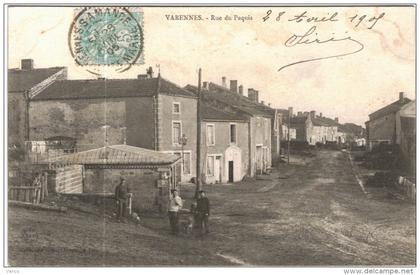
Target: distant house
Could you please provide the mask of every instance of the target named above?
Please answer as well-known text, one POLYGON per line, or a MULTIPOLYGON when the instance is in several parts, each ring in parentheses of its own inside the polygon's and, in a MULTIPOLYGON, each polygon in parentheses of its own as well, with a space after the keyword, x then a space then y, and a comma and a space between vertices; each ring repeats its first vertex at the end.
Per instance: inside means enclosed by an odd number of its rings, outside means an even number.
POLYGON ((290 134, 290 140, 292 140, 296 139, 296 129, 290 127, 289 122, 289 118, 293 117, 293 107, 289 107, 288 109, 276 109, 277 113, 281 116, 281 131, 280 140, 283 141, 287 141, 289 138, 289 132, 290 134))
POLYGON ((353 144, 360 147, 361 146, 366 146, 366 129, 359 125, 357 125, 353 123, 345 123, 343 124, 339 124, 338 129, 338 133, 343 135, 346 143, 351 144, 353 144))
POLYGON ((382 143, 391 144, 397 144, 397 140, 400 130, 397 131, 397 115, 401 110, 405 106, 413 101, 404 96, 404 93, 400 92, 398 100, 374 112, 369 115, 369 121, 366 122, 367 140, 367 144, 368 150, 372 150, 376 146, 382 143))
POLYGON ((67 78, 67 69, 64 67, 38 68, 34 68, 34 61, 31 59, 23 59, 21 62, 21 69, 8 69, 8 133, 8 145, 9 149, 20 149, 23 158, 27 141, 29 141, 29 101, 35 96, 41 92, 55 81, 65 79, 67 78))
POLYGON ((249 139, 248 117, 240 111, 232 112, 210 106, 203 102, 201 109, 201 139, 202 143, 201 150, 201 161, 204 165, 204 183, 218 183, 237 182, 242 180, 244 176, 248 174, 249 164, 249 139))
POLYGON ((290 118, 290 127, 296 130, 296 141, 299 142, 306 142, 309 144, 314 145, 315 143, 312 136, 312 132, 313 126, 311 118, 307 113, 303 115, 300 111, 297 116, 294 116, 290 118))
POLYGON ((325 144, 329 142, 341 144, 345 142, 345 133, 341 131, 341 126, 338 121, 338 118, 332 119, 323 116, 321 112, 319 116, 314 115, 316 114, 311 111, 311 119, 313 124, 312 139, 313 142, 318 143, 325 144))
POLYGON ((153 77, 151 70, 145 75, 139 75, 137 79, 112 79, 64 80, 56 81, 47 87, 31 99, 29 109, 29 140, 36 141, 47 141, 53 137, 61 136, 75 140, 75 151, 84 151, 114 144, 123 144, 172 154, 178 156, 182 156, 183 162, 178 164, 181 168, 177 170, 177 181, 188 181, 196 175, 197 100, 196 95, 159 76, 153 77))

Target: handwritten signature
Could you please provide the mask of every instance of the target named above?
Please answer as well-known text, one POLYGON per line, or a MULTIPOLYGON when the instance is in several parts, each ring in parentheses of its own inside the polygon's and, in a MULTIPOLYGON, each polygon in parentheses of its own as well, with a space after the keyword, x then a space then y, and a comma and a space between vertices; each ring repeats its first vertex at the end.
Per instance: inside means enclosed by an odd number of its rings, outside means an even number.
POLYGON ((346 56, 358 53, 364 49, 364 45, 359 41, 349 36, 342 37, 338 38, 333 35, 327 39, 321 39, 316 36, 317 35, 316 30, 316 26, 312 26, 305 34, 301 35, 294 34, 287 39, 284 44, 287 47, 294 47, 298 45, 319 44, 325 44, 334 42, 338 42, 347 41, 357 45, 358 47, 357 49, 352 51, 333 55, 313 58, 304 60, 302 60, 285 65, 279 68, 278 71, 280 71, 288 67, 298 64, 304 63, 333 58, 346 56), (313 35, 315 32, 315 37, 313 35))

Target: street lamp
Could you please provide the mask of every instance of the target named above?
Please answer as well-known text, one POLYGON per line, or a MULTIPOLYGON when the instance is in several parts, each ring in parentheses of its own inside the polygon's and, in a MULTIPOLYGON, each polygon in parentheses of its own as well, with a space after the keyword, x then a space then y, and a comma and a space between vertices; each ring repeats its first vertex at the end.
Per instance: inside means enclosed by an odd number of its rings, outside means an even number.
MULTIPOLYGON (((185 134, 184 133, 180 139, 180 143, 182 147, 181 146, 182 156, 182 170, 184 170, 184 146, 187 145, 188 138, 187 138, 185 134)), ((184 171, 181 172, 184 173, 184 171)))

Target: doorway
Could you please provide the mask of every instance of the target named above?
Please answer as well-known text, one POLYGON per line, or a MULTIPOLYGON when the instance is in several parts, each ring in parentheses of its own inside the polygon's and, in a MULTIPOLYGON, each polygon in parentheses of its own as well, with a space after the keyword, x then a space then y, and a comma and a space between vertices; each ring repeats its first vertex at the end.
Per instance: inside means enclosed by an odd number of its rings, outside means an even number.
POLYGON ((234 163, 233 161, 229 161, 228 164, 228 182, 234 182, 234 163))

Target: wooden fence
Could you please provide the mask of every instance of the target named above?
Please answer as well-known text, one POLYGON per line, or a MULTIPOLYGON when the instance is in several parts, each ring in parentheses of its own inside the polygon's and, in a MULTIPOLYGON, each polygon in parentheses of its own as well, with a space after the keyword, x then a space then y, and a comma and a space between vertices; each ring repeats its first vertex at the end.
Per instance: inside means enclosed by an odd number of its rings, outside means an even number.
POLYGON ((42 202, 46 199, 48 195, 47 176, 47 172, 42 172, 36 176, 34 180, 32 181, 30 185, 9 186, 9 200, 17 201, 30 202, 28 203, 38 204, 42 202))

